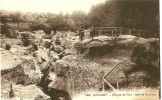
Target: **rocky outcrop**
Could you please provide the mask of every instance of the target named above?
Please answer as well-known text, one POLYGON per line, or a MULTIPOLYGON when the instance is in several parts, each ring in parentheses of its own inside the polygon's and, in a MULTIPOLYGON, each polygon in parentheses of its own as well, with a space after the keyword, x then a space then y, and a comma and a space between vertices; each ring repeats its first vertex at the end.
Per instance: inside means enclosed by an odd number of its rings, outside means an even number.
POLYGON ((45 49, 40 49, 36 51, 37 59, 38 63, 43 63, 44 61, 48 62, 50 59, 48 53, 49 52, 45 49))
POLYGON ((40 83, 40 82, 42 75, 40 71, 34 63, 33 59, 29 59, 31 60, 24 60, 21 64, 17 65, 12 68, 9 69, 5 69, 1 70, 1 74, 2 78, 9 80, 7 81, 11 81, 15 84, 29 85, 30 84, 36 84, 40 83))
POLYGON ((77 57, 79 56, 67 56, 63 58, 61 59, 63 60, 57 60, 54 66, 50 68, 50 71, 55 73, 56 75, 56 76, 49 85, 49 87, 54 89, 61 90, 68 92, 71 95, 75 95, 73 94, 77 93, 91 89, 98 90, 102 87, 102 81, 101 83, 102 77, 102 76, 98 70, 97 72, 97 69, 92 70, 88 67, 93 67, 93 66, 97 67, 98 66, 99 68, 99 65, 91 62, 89 62, 83 59, 79 58, 77 57))
POLYGON ((5 100, 15 100, 24 99, 39 100, 51 100, 50 96, 49 96, 44 93, 43 92, 39 87, 35 85, 31 85, 25 86, 19 84, 19 85, 12 84, 13 96, 12 98, 9 98, 10 85, 9 82, 5 82, 5 85, 4 82, 3 82, 1 90, 1 94, 2 98, 0 99, 5 100))

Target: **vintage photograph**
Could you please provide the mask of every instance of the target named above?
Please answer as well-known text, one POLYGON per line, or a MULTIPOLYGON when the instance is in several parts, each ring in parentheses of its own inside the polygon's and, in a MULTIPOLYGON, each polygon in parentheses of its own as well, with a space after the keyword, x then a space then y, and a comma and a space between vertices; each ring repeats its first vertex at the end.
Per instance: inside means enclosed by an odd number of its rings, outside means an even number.
POLYGON ((159 0, 0 0, 0 57, 1 79, 1 100, 160 100, 160 27, 159 0))

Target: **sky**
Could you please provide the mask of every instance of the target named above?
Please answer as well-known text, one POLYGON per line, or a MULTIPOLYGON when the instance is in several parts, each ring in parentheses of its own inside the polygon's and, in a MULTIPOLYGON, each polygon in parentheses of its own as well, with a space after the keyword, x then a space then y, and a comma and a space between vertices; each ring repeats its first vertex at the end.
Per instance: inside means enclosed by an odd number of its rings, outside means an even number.
POLYGON ((0 0, 0 9, 3 10, 15 11, 30 12, 45 12, 60 13, 60 12, 65 13, 71 13, 75 10, 81 10, 87 12, 91 9, 92 5, 95 5, 96 4, 105 2, 107 0, 0 0))

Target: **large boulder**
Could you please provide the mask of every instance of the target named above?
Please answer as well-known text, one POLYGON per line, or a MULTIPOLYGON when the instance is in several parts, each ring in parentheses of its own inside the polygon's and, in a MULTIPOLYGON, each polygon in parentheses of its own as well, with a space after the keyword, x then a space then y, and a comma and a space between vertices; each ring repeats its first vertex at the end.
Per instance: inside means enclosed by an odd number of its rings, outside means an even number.
POLYGON ((93 72, 89 67, 99 67, 99 65, 85 60, 77 57, 78 56, 74 56, 70 55, 62 58, 62 60, 57 60, 53 66, 51 68, 51 72, 55 73, 56 75, 56 76, 49 85, 49 87, 54 89, 66 91, 67 92, 71 95, 74 93, 71 91, 75 91, 77 93, 91 89, 98 90, 102 87, 102 81, 101 83, 102 77, 99 71, 98 72, 94 69, 93 72))
POLYGON ((52 44, 51 39, 41 39, 40 42, 42 45, 43 46, 47 48, 52 44))
POLYGON ((51 61, 55 61, 59 59, 59 55, 54 51, 50 51, 50 57, 51 61))
POLYGON ((26 60, 22 61, 22 63, 15 66, 12 67, 14 68, 5 69, 1 70, 1 74, 2 78, 9 80, 16 84, 28 85, 29 84, 36 84, 40 83, 42 75, 39 68, 38 67, 35 63, 36 62, 32 59, 28 60, 26 60))
POLYGON ((57 53, 59 53, 63 51, 64 49, 62 46, 58 45, 54 45, 53 48, 54 46, 54 51, 57 53))
POLYGON ((53 88, 59 90, 67 91, 68 93, 67 87, 68 89, 67 82, 67 78, 64 76, 57 76, 53 79, 51 80, 53 80, 48 86, 49 88, 53 88))
POLYGON ((42 38, 47 39, 51 39, 52 36, 48 34, 46 34, 42 36, 42 38))
POLYGON ((14 56, 13 56, 11 52, 4 50, 3 51, 2 50, 0 54, 1 58, 1 62, 0 66, 1 70, 5 69, 9 69, 13 67, 13 65, 15 62, 14 56))
POLYGON ((1 90, 1 95, 2 99, 1 97, 2 100, 7 100, 5 99, 10 100, 25 99, 30 100, 28 99, 33 100, 51 100, 49 96, 44 93, 39 87, 35 85, 31 85, 25 86, 19 84, 19 85, 12 84, 13 96, 12 98, 9 98, 10 85, 11 85, 10 83, 6 81, 4 83, 4 79, 3 82, 1 90))
POLYGON ((50 59, 48 53, 48 51, 43 49, 40 49, 36 51, 37 55, 37 59, 39 63, 44 63, 42 62, 46 61, 48 62, 50 59))

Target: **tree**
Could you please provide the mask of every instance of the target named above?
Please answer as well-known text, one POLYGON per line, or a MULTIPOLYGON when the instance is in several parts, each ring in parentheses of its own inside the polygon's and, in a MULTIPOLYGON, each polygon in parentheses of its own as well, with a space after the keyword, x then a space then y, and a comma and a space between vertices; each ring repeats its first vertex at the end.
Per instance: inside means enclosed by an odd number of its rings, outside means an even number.
POLYGON ((159 16, 159 0, 109 0, 104 3, 93 6, 88 16, 89 16, 90 24, 96 26, 115 26, 115 27, 119 26, 128 28, 132 28, 146 30, 151 31, 158 32, 159 28, 159 24, 157 20, 158 17, 156 16, 159 16))
POLYGON ((67 28, 68 26, 67 20, 65 16, 61 13, 60 14, 55 16, 55 17, 48 18, 46 22, 47 23, 50 25, 52 31, 53 29, 54 31, 57 30, 63 30, 67 28))
POLYGON ((11 17, 13 22, 16 23, 17 23, 18 29, 19 31, 19 25, 22 20, 21 17, 21 13, 20 12, 17 12, 10 14, 10 18, 11 17))
POLYGON ((89 26, 89 20, 88 16, 85 12, 80 10, 81 11, 72 11, 74 12, 70 15, 69 19, 70 18, 72 22, 70 25, 71 29, 74 31, 76 31, 82 23, 84 27, 86 30, 89 26))
POLYGON ((0 15, 1 19, 1 34, 6 34, 8 29, 9 29, 9 27, 7 23, 10 19, 11 20, 6 14, 0 14, 1 16, 0 15))

